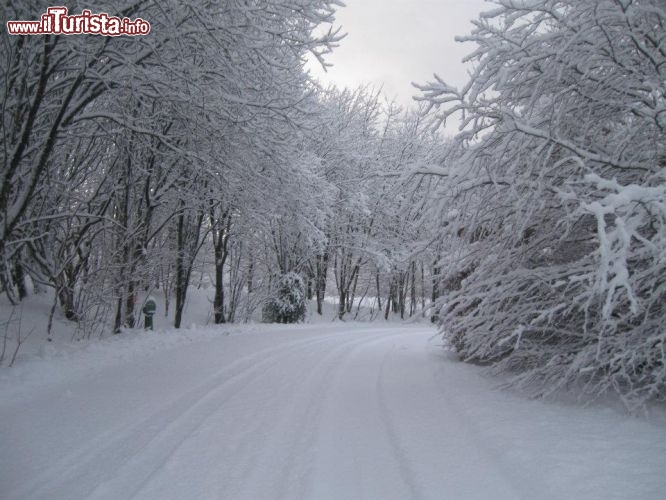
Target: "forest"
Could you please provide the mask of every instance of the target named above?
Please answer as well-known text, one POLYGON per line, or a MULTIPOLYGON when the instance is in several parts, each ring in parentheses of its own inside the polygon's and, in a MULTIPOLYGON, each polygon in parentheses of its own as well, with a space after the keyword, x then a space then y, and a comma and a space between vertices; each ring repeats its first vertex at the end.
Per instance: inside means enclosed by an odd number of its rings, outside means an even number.
MULTIPOLYGON (((210 308, 211 323, 300 320, 303 310, 291 307, 308 299, 319 315, 327 298, 335 300, 338 320, 357 320, 363 304, 377 321, 393 318, 432 321, 460 358, 508 375, 508 383, 538 397, 572 389, 586 399, 614 393, 631 409, 666 397, 666 7, 661 0, 495 0, 459 41, 467 43, 472 72, 462 89, 446 84, 446 68, 431 68, 443 76, 414 84, 414 106, 406 110, 371 86, 348 89, 322 86, 308 71, 308 61, 327 66, 326 56, 343 41, 344 32, 335 25, 336 0, 166 0, 98 1, 97 10, 151 22, 148 36, 15 36, 3 30, 0 69, 2 115, 0 179, 0 293, 14 306, 32 294, 54 291, 47 336, 54 316, 66 317, 85 337, 140 328, 141 297, 161 293, 179 329, 190 290, 204 286, 215 290, 210 308), (455 137, 442 132, 447 123, 460 123, 455 137)), ((32 19, 49 6, 44 1, 26 0, 0 6, 4 20, 32 19)))

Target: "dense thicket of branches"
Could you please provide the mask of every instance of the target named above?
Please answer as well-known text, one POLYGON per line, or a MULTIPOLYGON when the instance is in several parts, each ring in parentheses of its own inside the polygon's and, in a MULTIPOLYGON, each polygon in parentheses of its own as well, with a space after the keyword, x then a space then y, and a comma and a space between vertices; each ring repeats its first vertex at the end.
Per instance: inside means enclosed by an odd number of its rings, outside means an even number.
POLYGON ((513 382, 542 396, 571 385, 595 395, 615 390, 630 406, 666 396, 666 227, 666 13, 663 2, 648 0, 535 0, 527 2, 497 0, 497 8, 477 21, 474 32, 461 40, 474 42, 477 48, 469 58, 477 64, 468 84, 459 91, 438 80, 421 88, 441 121, 458 112, 463 118, 463 128, 445 168, 431 174, 438 176, 442 241, 445 247, 447 295, 440 301, 440 316, 445 335, 464 359, 489 362, 499 370, 514 372, 513 382))
MULTIPOLYGON (((407 201, 400 193, 400 170, 418 157, 432 157, 439 144, 421 116, 403 114, 370 88, 346 91, 320 89, 305 71, 306 55, 320 60, 341 39, 337 32, 320 29, 333 23, 335 0, 193 2, 136 0, 132 2, 101 2, 94 9, 151 22, 150 35, 135 37, 67 36, 10 36, 3 30, 0 72, 3 111, 0 204, 0 289, 12 303, 19 303, 35 285, 55 290, 52 312, 80 324, 84 333, 109 324, 115 332, 138 325, 139 299, 159 289, 177 328, 182 322, 190 286, 212 285, 211 322, 246 320, 280 295, 279 277, 297 272, 304 281, 308 298, 316 298, 320 314, 326 292, 339 298, 339 318, 358 312, 359 299, 376 296, 373 314, 378 315, 385 294, 386 314, 412 315, 424 308, 429 265, 421 260, 416 245, 403 245, 404 238, 416 235, 407 201)), ((3 19, 38 19, 49 4, 37 0, 2 4, 3 19)), ((83 5, 69 5, 70 14, 79 13, 83 5)))
MULTIPOLYGON (((141 37, 51 36, 10 36, 3 31, 0 70, 3 109, 0 208, 0 284, 12 302, 26 295, 25 277, 53 288, 66 318, 79 321, 99 314, 99 308, 115 310, 115 329, 134 324, 136 291, 164 284, 175 294, 177 327, 198 251, 212 238, 220 267, 233 248, 227 238, 238 215, 240 201, 250 204, 262 196, 261 190, 283 174, 277 170, 299 152, 295 132, 310 113, 312 89, 303 67, 307 53, 320 57, 340 38, 332 32, 320 37, 312 34, 320 24, 333 22, 333 1, 319 0, 257 3, 243 0, 222 3, 140 0, 119 6, 115 3, 95 5, 101 11, 150 21, 151 34, 141 37), (245 182, 253 173, 266 172, 264 184, 245 182)), ((35 1, 3 4, 3 19, 38 19, 48 3, 35 1)), ((216 317, 223 317, 218 303, 216 317)))

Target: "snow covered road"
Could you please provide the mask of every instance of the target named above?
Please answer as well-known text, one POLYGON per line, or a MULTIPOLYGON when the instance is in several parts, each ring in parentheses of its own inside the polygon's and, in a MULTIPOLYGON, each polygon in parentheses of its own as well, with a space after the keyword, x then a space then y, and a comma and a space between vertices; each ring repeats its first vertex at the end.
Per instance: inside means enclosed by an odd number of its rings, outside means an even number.
POLYGON ((138 344, 126 339, 109 342, 104 349, 62 360, 47 358, 34 365, 32 371, 50 378, 37 385, 34 378, 6 377, 0 381, 0 498, 7 499, 383 499, 662 499, 666 486, 666 426, 662 413, 649 420, 628 417, 614 410, 531 401, 493 388, 493 382, 479 376, 479 369, 455 361, 438 346, 432 328, 417 326, 351 325, 337 323, 291 327, 263 326, 235 335, 191 334, 182 342, 158 348, 165 334, 148 334, 138 344), (86 354, 100 360, 100 369, 85 364, 86 354))

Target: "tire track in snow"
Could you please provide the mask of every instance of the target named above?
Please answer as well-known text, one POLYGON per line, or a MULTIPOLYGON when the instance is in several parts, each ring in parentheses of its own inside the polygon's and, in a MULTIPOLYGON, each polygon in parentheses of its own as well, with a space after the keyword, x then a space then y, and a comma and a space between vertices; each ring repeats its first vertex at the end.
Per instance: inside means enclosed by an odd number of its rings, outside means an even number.
MULTIPOLYGON (((489 436, 479 425, 476 416, 465 411, 465 393, 460 393, 449 380, 436 378, 435 373, 443 372, 445 365, 435 365, 436 371, 428 376, 429 369, 423 371, 421 391, 409 394, 395 374, 404 371, 415 374, 414 366, 415 358, 409 355, 409 345, 386 352, 380 366, 377 382, 377 394, 381 418, 387 431, 387 437, 394 449, 406 484, 410 489, 409 498, 433 498, 432 491, 420 487, 417 472, 410 457, 409 451, 414 449, 410 443, 414 436, 413 427, 416 422, 424 422, 427 429, 438 429, 433 423, 433 415, 437 414, 437 420, 448 423, 448 427, 440 439, 434 440, 441 448, 443 457, 458 465, 465 464, 466 471, 476 471, 479 479, 469 477, 469 481, 480 480, 484 476, 493 478, 493 493, 477 491, 471 495, 468 489, 463 497, 486 498, 496 495, 506 498, 525 500, 535 498, 534 494, 538 489, 528 492, 532 483, 530 479, 519 481, 514 471, 508 467, 500 452, 492 446, 489 436), (400 404, 409 404, 414 411, 412 422, 407 422, 401 412, 391 411, 390 399, 391 389, 401 395, 400 404), (441 395, 440 401, 435 404, 422 400, 422 394, 441 395), (429 408, 429 413, 418 415, 419 407, 429 408), (413 429, 402 434, 399 429, 413 429), (393 380, 388 374, 393 374, 393 380)), ((448 468, 443 460, 441 473, 456 476, 460 470, 454 467, 448 468)), ((415 455, 416 463, 426 457, 415 455)), ((454 498, 461 493, 453 493, 454 498)), ((457 482, 451 481, 452 486, 457 482)))
MULTIPOLYGON (((320 342, 315 345, 307 345, 307 351, 291 349, 255 377, 251 378, 239 389, 225 399, 225 408, 232 414, 236 406, 233 401, 234 395, 244 403, 250 403, 256 418, 232 421, 234 441, 224 441, 224 454, 212 454, 213 461, 208 466, 225 466, 220 473, 228 476, 224 482, 224 490, 219 489, 213 498, 239 498, 243 493, 243 487, 251 482, 266 455, 277 449, 271 447, 277 434, 279 441, 290 433, 278 430, 279 423, 289 419, 279 412, 277 425, 272 411, 276 403, 280 411, 292 400, 297 399, 293 389, 312 376, 320 362, 319 358, 312 355, 322 352, 320 342), (289 371, 288 376, 294 376, 293 365, 287 356, 293 356, 300 360, 314 361, 315 368, 304 366, 305 376, 299 371, 294 382, 278 377, 280 369, 287 367, 289 371), (266 385, 271 389, 269 398, 257 398, 257 390, 249 390, 252 383, 260 385, 259 395, 266 385)), ((160 484, 150 484, 154 480, 160 482, 159 474, 163 474, 170 467, 176 467, 180 457, 176 456, 181 446, 193 446, 183 438, 178 445, 154 470, 155 474, 148 477, 132 494, 131 498, 159 498, 163 496, 159 490, 160 484)), ((204 436, 220 428, 210 414, 211 422, 202 421, 195 431, 201 429, 204 436)), ((334 346, 327 359, 350 344, 356 344, 364 339, 355 338, 339 346, 334 346)), ((263 468, 264 473, 259 473, 261 481, 276 468, 269 466, 263 468)), ((276 460, 282 460, 286 447, 278 448, 279 454, 276 460)), ((328 337, 323 342, 327 342, 332 339, 328 337)), ((227 417, 225 413, 216 416, 227 417)), ((257 498, 252 495, 243 498, 257 498)), ((185 450, 183 456, 188 456, 185 450)), ((207 489, 206 494, 211 495, 207 489)), ((339 332, 335 337, 340 337, 339 332)))
POLYGON ((379 400, 377 381, 387 351, 395 344, 415 334, 414 329, 395 331, 386 327, 383 336, 372 345, 359 346, 358 350, 339 363, 338 370, 331 379, 330 396, 322 402, 324 406, 315 444, 314 465, 310 490, 306 491, 304 498, 335 500, 342 498, 377 498, 388 499, 419 498, 422 494, 420 486, 409 471, 411 464, 405 465, 389 438, 387 428, 383 421, 382 410, 379 400))
MULTIPOLYGON (((394 334, 387 337, 386 329, 377 329, 378 334, 368 338, 366 331, 362 337, 336 347, 334 351, 318 361, 315 370, 311 371, 303 381, 299 383, 300 390, 291 394, 291 399, 296 402, 307 401, 305 406, 297 407, 290 405, 276 426, 280 432, 273 432, 272 453, 255 453, 254 456, 261 456, 264 463, 269 463, 281 460, 282 464, 276 476, 279 480, 276 485, 274 499, 300 499, 311 498, 310 483, 313 464, 313 446, 318 436, 322 413, 331 385, 345 365, 344 361, 350 362, 357 354, 362 349, 402 334, 394 334)), ((263 472, 261 467, 252 471, 251 475, 244 477, 243 484, 253 484, 252 476, 263 472)), ((241 498, 256 498, 255 494, 250 495, 240 495, 241 498)))
POLYGON ((58 498, 58 490, 69 491, 68 487, 81 490, 82 497, 90 495, 94 489, 113 477, 114 473, 127 466, 124 459, 143 453, 148 445, 156 441, 180 420, 188 416, 214 391, 219 390, 260 370, 264 365, 278 362, 277 357, 281 353, 326 342, 339 334, 335 333, 321 337, 301 339, 265 349, 239 359, 212 374, 206 381, 141 421, 133 425, 130 430, 121 426, 106 431, 90 441, 81 449, 59 460, 57 464, 45 471, 33 482, 13 492, 14 498, 38 499, 43 498, 47 499, 58 498), (89 473, 94 470, 100 471, 96 477, 91 478, 89 473))
MULTIPOLYGON (((475 468, 482 467, 495 473, 498 479, 496 486, 502 485, 517 500, 532 500, 538 492, 542 492, 543 485, 537 484, 529 475, 521 474, 510 466, 504 458, 505 451, 494 446, 492 436, 479 423, 478 417, 467 411, 465 401, 461 399, 457 391, 453 390, 451 385, 432 378, 435 384, 447 403, 442 408, 446 413, 443 417, 449 422, 457 422, 455 433, 459 441, 463 442, 466 447, 476 450, 480 460, 474 463, 475 468)), ((442 373, 444 365, 438 368, 442 373)))
POLYGON ((243 393, 244 389, 254 381, 262 378, 271 367, 284 365, 284 355, 293 355, 327 342, 340 334, 333 334, 313 339, 306 339, 270 350, 271 358, 262 360, 225 380, 206 392, 190 409, 179 415, 149 443, 146 447, 136 454, 123 466, 119 476, 97 486, 91 495, 91 499, 101 499, 117 500, 119 491, 126 492, 127 496, 121 495, 120 498, 136 498, 169 461, 170 459, 193 434, 200 430, 209 418, 217 412, 224 409, 233 397, 243 393), (179 436, 174 440, 173 434, 179 436))
POLYGON ((389 356, 395 349, 395 344, 386 352, 381 361, 377 375, 376 384, 376 394, 380 417, 385 429, 387 438, 398 466, 402 479, 410 494, 409 498, 413 500, 420 500, 425 497, 419 488, 413 468, 405 448, 402 444, 393 419, 391 415, 391 411, 387 403, 384 382, 384 371, 387 360, 389 356))

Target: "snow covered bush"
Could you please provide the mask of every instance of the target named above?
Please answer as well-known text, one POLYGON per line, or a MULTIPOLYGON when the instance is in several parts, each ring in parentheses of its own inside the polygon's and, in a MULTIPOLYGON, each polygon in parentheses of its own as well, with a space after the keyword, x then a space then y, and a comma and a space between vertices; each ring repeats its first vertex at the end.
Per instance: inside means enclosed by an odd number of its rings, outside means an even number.
POLYGON ((280 276, 278 282, 277 288, 273 297, 267 300, 263 312, 263 318, 264 322, 293 323, 303 321, 305 317, 306 307, 306 295, 305 286, 302 278, 298 273, 290 272, 280 276))
POLYGON ((663 2, 620 0, 538 0, 519 2, 497 0, 497 9, 482 16, 471 35, 462 39, 479 45, 468 59, 477 63, 471 79, 461 91, 439 81, 420 87, 442 122, 457 112, 464 118, 454 152, 440 173, 448 187, 442 199, 441 213, 456 212, 440 229, 448 246, 447 295, 441 299, 439 316, 446 336, 464 359, 484 362, 513 375, 512 382, 540 396, 572 386, 591 396, 615 390, 630 408, 640 407, 649 400, 666 398, 666 134, 666 61, 663 2))

